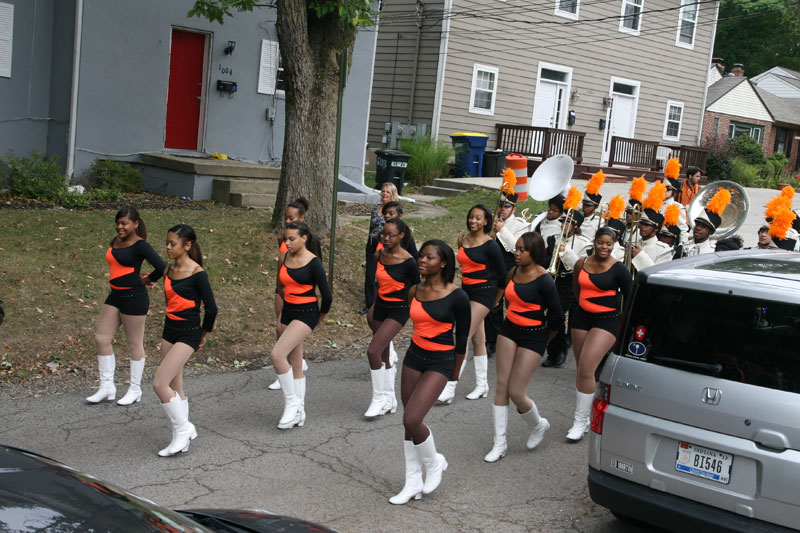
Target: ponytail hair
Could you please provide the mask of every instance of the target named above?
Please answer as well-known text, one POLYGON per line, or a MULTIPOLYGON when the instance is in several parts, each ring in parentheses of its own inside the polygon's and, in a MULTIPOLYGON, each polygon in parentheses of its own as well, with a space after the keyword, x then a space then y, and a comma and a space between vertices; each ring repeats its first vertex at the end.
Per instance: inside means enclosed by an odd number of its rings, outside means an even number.
POLYGON ((191 246, 188 252, 189 257, 195 262, 202 267, 203 266, 202 253, 197 240, 195 230, 190 226, 186 224, 179 224, 169 229, 167 233, 173 233, 175 234, 186 242, 190 242, 191 246))
POLYGON ((290 229, 298 231, 299 235, 307 237, 305 245, 306 249, 318 256, 320 256, 320 252, 318 243, 315 237, 311 232, 307 224, 302 221, 293 221, 285 226, 285 230, 290 229))
POLYGON ((309 204, 308 200, 304 197, 299 197, 285 207, 287 208, 294 208, 298 210, 300 216, 304 216, 309 208, 309 204))
POLYGON ((125 217, 138 224, 136 231, 137 235, 145 241, 147 238, 147 233, 145 224, 138 212, 133 206, 125 206, 116 213, 115 222, 121 218, 125 217))
POLYGON ((393 218, 385 221, 384 227, 389 224, 393 224, 399 232, 404 234, 403 238, 401 242, 401 246, 405 249, 407 248, 411 238, 411 231, 407 224, 403 220, 399 218, 393 218))

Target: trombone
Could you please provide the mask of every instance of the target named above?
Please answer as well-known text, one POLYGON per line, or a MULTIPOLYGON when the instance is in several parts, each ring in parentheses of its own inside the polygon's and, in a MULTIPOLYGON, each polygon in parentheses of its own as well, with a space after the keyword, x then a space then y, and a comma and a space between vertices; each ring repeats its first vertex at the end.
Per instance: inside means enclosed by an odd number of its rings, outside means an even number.
POLYGON ((574 210, 570 208, 564 220, 561 233, 554 246, 551 262, 547 270, 548 273, 555 278, 558 277, 560 261, 559 252, 561 245, 564 244, 567 238, 567 234, 570 230, 574 221, 574 210))
MULTIPOLYGON (((496 220, 500 217, 501 211, 503 205, 507 199, 507 196, 510 190, 511 185, 507 182, 503 182, 500 191, 500 195, 499 197, 494 220, 496 220)), ((494 238, 496 237, 496 233, 493 225, 491 233, 491 237, 494 238)))
POLYGON ((625 250, 624 265, 631 272, 631 276, 635 278, 634 266, 633 268, 632 262, 633 254, 632 256, 633 247, 638 244, 639 238, 639 228, 642 212, 641 205, 637 205, 634 206, 631 223, 626 237, 625 250))

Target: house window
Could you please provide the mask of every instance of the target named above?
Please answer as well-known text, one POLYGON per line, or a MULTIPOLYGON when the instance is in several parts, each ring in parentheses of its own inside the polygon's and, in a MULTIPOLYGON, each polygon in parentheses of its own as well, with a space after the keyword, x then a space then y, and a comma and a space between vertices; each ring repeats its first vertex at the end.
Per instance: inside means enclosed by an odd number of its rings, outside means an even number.
POLYGON ((693 49, 697 19, 697 15, 698 7, 697 0, 681 0, 681 5, 676 42, 676 46, 693 49))
POLYGON ((713 126, 713 132, 712 137, 715 138, 718 136, 719 126, 719 121, 720 121, 719 117, 715 117, 714 119, 713 126))
POLYGON ((260 60, 257 92, 261 94, 269 94, 271 95, 283 93, 283 69, 280 62, 280 58, 278 42, 264 39, 262 43, 260 60))
POLYGON ((733 139, 742 135, 748 135, 755 139, 760 143, 763 136, 763 126, 756 125, 737 122, 731 122, 729 126, 729 138, 733 139))
POLYGON ((639 35, 641 23, 641 14, 643 6, 643 0, 623 0, 622 5, 622 9, 619 30, 620 31, 634 35, 639 35))
POLYGON ((497 78, 499 73, 498 68, 476 64, 474 66, 470 105, 469 112, 474 113, 488 115, 493 115, 495 102, 497 78))
POLYGON ((774 147, 774 152, 782 152, 789 159, 791 155, 791 147, 793 139, 793 130, 778 127, 776 130, 776 137, 774 147))
POLYGON ((14 5, 6 3, 0 3, 0 77, 11 77, 12 48, 13 34, 13 23, 14 5))
POLYGON ((684 103, 680 102, 667 101, 666 117, 663 136, 665 140, 679 141, 684 103))
POLYGON ((574 20, 578 20, 579 4, 579 0, 555 0, 555 15, 567 18, 574 20))

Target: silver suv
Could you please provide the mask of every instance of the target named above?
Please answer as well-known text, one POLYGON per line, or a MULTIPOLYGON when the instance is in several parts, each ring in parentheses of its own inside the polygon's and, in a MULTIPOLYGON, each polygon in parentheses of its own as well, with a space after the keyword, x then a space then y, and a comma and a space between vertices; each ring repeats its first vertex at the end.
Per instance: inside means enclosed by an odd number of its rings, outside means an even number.
POLYGON ((619 342, 602 370, 592 412, 588 481, 591 498, 620 518, 646 522, 676 531, 789 531, 800 527, 800 253, 742 251, 703 255, 652 267, 637 275, 625 313, 619 342))

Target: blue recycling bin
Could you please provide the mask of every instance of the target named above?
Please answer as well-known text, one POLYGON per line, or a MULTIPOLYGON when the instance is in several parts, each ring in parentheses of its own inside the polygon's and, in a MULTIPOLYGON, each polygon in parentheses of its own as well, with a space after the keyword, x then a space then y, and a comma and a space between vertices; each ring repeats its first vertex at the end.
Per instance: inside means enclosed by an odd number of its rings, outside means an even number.
POLYGON ((455 177, 461 177, 468 176, 475 177, 482 177, 483 156, 488 140, 488 135, 479 133, 458 132, 451 135, 452 142, 456 151, 455 162, 455 177))

